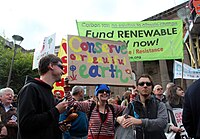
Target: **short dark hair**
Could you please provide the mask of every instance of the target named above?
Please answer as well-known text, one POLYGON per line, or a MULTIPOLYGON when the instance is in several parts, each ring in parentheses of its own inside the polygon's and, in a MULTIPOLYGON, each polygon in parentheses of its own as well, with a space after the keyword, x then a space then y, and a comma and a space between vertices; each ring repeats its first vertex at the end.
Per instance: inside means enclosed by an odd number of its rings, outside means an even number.
POLYGON ((150 81, 152 85, 152 90, 154 86, 152 77, 148 74, 143 74, 137 79, 136 84, 136 86, 138 86, 138 82, 140 79, 141 78, 149 78, 150 81))
POLYGON ((58 57, 53 54, 50 54, 45 56, 40 59, 38 69, 39 75, 43 75, 49 71, 49 67, 48 67, 50 63, 54 64, 58 64, 58 62, 61 62, 62 64, 62 60, 58 57))

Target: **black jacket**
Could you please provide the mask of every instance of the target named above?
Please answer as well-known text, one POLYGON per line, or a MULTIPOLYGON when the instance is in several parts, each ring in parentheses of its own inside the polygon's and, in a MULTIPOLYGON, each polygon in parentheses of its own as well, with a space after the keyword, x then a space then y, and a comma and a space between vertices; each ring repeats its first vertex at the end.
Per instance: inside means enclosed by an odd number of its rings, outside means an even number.
POLYGON ((51 90, 52 90, 52 87, 45 83, 39 80, 33 79, 29 77, 28 77, 25 85, 20 91, 18 97, 18 109, 17 113, 18 119, 18 139, 61 139, 61 135, 62 135, 58 125, 59 119, 59 112, 55 107, 56 102, 51 90))
POLYGON ((3 123, 6 127, 8 132, 8 137, 6 138, 11 139, 17 139, 17 129, 18 131, 17 126, 17 124, 11 124, 13 125, 8 124, 8 121, 12 119, 11 117, 13 117, 11 116, 17 117, 17 110, 15 106, 14 108, 11 104, 10 107, 10 108, 6 113, 6 110, 3 104, 1 102, 0 105, 0 109, 1 119, 3 123))
POLYGON ((185 100, 183 110, 183 117, 182 121, 185 128, 187 132, 189 137, 192 137, 196 139, 200 139, 200 79, 199 79, 193 83, 186 91, 185 96, 185 100))

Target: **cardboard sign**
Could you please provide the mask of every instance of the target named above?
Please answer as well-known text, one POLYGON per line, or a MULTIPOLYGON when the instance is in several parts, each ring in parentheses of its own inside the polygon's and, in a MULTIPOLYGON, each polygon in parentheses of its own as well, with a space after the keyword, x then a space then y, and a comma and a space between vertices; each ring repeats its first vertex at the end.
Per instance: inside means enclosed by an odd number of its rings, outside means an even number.
POLYGON ((183 109, 181 108, 173 108, 173 111, 177 125, 178 127, 183 129, 183 132, 180 133, 181 138, 184 139, 188 139, 188 135, 183 125, 182 120, 182 115, 183 109))
POLYGON ((122 86, 133 86, 134 84, 133 76, 131 67, 130 62, 128 56, 128 52, 124 42, 104 40, 103 40, 92 38, 68 35, 68 71, 69 83, 72 84, 89 84, 87 85, 96 84, 104 84, 122 86))

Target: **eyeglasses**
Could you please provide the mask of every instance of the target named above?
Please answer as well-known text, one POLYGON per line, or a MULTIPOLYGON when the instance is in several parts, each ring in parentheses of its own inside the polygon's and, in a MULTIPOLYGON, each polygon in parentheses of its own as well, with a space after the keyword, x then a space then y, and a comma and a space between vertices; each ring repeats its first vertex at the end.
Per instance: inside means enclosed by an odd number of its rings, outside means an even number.
POLYGON ((98 91, 98 93, 102 93, 102 95, 105 91, 107 94, 110 94, 110 91, 108 90, 102 90, 98 91))
POLYGON ((153 84, 150 82, 141 82, 137 84, 140 86, 144 86, 146 83, 146 86, 151 86, 153 84))
POLYGON ((58 67, 62 70, 63 70, 63 66, 61 64, 57 64, 58 67))
POLYGON ((155 90, 159 91, 164 89, 163 88, 158 88, 155 90))

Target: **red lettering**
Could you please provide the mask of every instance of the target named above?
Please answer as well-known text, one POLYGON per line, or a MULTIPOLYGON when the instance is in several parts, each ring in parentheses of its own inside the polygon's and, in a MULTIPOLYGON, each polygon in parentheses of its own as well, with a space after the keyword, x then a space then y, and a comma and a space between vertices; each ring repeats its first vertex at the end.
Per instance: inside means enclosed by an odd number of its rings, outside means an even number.
POLYGON ((71 54, 70 57, 71 60, 76 60, 76 56, 73 54, 71 54))
POLYGON ((110 54, 111 53, 113 53, 113 49, 116 48, 116 45, 112 45, 108 44, 110 54))
POLYGON ((62 57, 61 58, 63 64, 67 64, 67 56, 64 56, 62 57))
POLYGON ((93 62, 94 64, 98 64, 97 57, 93 57, 93 62))
POLYGON ((85 55, 80 54, 81 58, 81 59, 83 62, 86 57, 87 59, 87 56, 85 55))
POLYGON ((67 53, 67 44, 66 43, 62 43, 62 46, 65 52, 67 53))
POLYGON ((65 75, 67 72, 67 65, 63 65, 63 70, 65 75))
POLYGON ((57 82, 56 81, 56 86, 59 86, 64 87, 64 78, 61 78, 61 81, 57 82))
POLYGON ((80 46, 81 47, 83 51, 87 51, 88 50, 88 46, 86 42, 82 42, 80 46))
POLYGON ((64 91, 62 90, 54 90, 53 94, 57 93, 55 92, 60 92, 61 94, 62 99, 64 96, 64 91))

